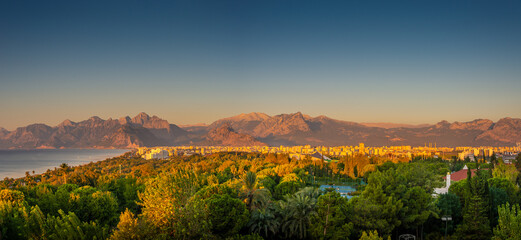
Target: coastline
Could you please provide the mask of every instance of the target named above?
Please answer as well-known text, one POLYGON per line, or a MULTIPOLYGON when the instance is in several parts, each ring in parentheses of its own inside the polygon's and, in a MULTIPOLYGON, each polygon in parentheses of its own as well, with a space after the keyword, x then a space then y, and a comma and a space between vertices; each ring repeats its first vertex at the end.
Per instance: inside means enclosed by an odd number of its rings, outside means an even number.
POLYGON ((58 168, 63 162, 70 166, 78 166, 90 163, 91 162, 96 162, 119 156, 130 151, 130 149, 83 149, 4 149, 0 150, 0 164, 3 168, 0 168, 0 179, 9 178, 17 178, 24 177, 28 171, 31 175, 36 174, 41 174, 50 169, 58 168))

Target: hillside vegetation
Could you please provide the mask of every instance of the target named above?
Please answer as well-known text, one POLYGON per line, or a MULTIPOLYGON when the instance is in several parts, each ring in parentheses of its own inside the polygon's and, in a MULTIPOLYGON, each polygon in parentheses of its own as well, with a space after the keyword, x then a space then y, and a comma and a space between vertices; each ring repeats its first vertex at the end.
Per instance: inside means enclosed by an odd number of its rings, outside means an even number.
POLYGON ((0 182, 0 239, 308 239, 396 239, 403 234, 413 234, 419 239, 442 239, 446 232, 451 239, 520 239, 519 227, 521 223, 519 181, 520 155, 514 165, 505 165, 493 160, 490 164, 417 158, 413 160, 358 156, 334 160, 330 162, 289 159, 287 155, 244 153, 222 153, 203 156, 178 157, 168 160, 144 160, 130 153, 118 157, 77 167, 70 167, 65 164, 39 175, 31 175, 18 179, 7 178, 0 182), (464 165, 478 169, 475 176, 452 184, 449 193, 438 196, 433 195, 433 189, 444 185, 442 177, 448 172, 461 170, 464 165), (349 185, 358 189, 347 199, 332 189, 322 191, 317 187, 322 184, 349 185), (449 215, 453 218, 447 224, 440 219, 449 215))

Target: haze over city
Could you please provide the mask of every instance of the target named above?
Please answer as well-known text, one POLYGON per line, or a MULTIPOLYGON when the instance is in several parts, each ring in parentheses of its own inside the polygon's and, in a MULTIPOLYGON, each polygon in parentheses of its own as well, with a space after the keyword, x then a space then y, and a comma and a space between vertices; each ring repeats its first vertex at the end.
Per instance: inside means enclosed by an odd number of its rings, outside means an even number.
POLYGON ((413 124, 435 123, 441 120, 464 121, 485 118, 495 121, 504 117, 521 117, 521 80, 521 3, 517 1, 446 1, 426 2, 408 1, 398 5, 393 2, 356 2, 332 1, 327 3, 306 1, 186 1, 182 2, 88 1, 81 2, 3 1, 0 5, 0 126, 10 130, 33 123, 43 123, 54 126, 66 119, 80 121, 94 115, 105 119, 135 114, 144 111, 177 124, 210 123, 221 118, 249 112, 262 112, 273 115, 300 111, 313 116, 324 115, 337 119, 359 122, 389 122, 413 124))

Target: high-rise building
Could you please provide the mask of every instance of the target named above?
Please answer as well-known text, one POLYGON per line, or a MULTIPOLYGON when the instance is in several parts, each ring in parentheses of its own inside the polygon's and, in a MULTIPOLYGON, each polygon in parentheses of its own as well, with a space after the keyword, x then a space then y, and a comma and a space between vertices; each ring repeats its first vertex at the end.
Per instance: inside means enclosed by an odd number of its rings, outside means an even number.
POLYGON ((365 156, 365 148, 364 143, 359 143, 359 152, 360 154, 364 154, 365 156))

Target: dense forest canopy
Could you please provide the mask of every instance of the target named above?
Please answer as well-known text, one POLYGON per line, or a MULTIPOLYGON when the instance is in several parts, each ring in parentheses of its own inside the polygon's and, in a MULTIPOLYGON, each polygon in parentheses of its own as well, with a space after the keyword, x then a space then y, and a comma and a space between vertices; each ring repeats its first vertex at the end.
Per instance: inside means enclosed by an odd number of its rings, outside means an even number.
POLYGON ((16 179, 7 178, 0 182, 0 240, 9 239, 398 239, 401 234, 412 234, 418 239, 441 239, 446 235, 452 239, 521 239, 520 184, 521 154, 511 166, 492 158, 474 162, 434 159, 402 159, 398 158, 357 156, 326 161, 314 161, 310 158, 292 159, 283 154, 235 153, 220 153, 203 156, 197 155, 172 158, 168 160, 145 160, 129 152, 122 156, 72 168, 65 164, 39 175, 32 175, 28 172, 24 178, 16 179), (448 193, 435 196, 434 189, 445 185, 442 178, 446 173, 460 170, 465 166, 476 169, 474 177, 470 173, 466 179, 452 183, 448 193), (347 185, 357 188, 347 198, 332 188, 319 189, 324 185, 347 185))

